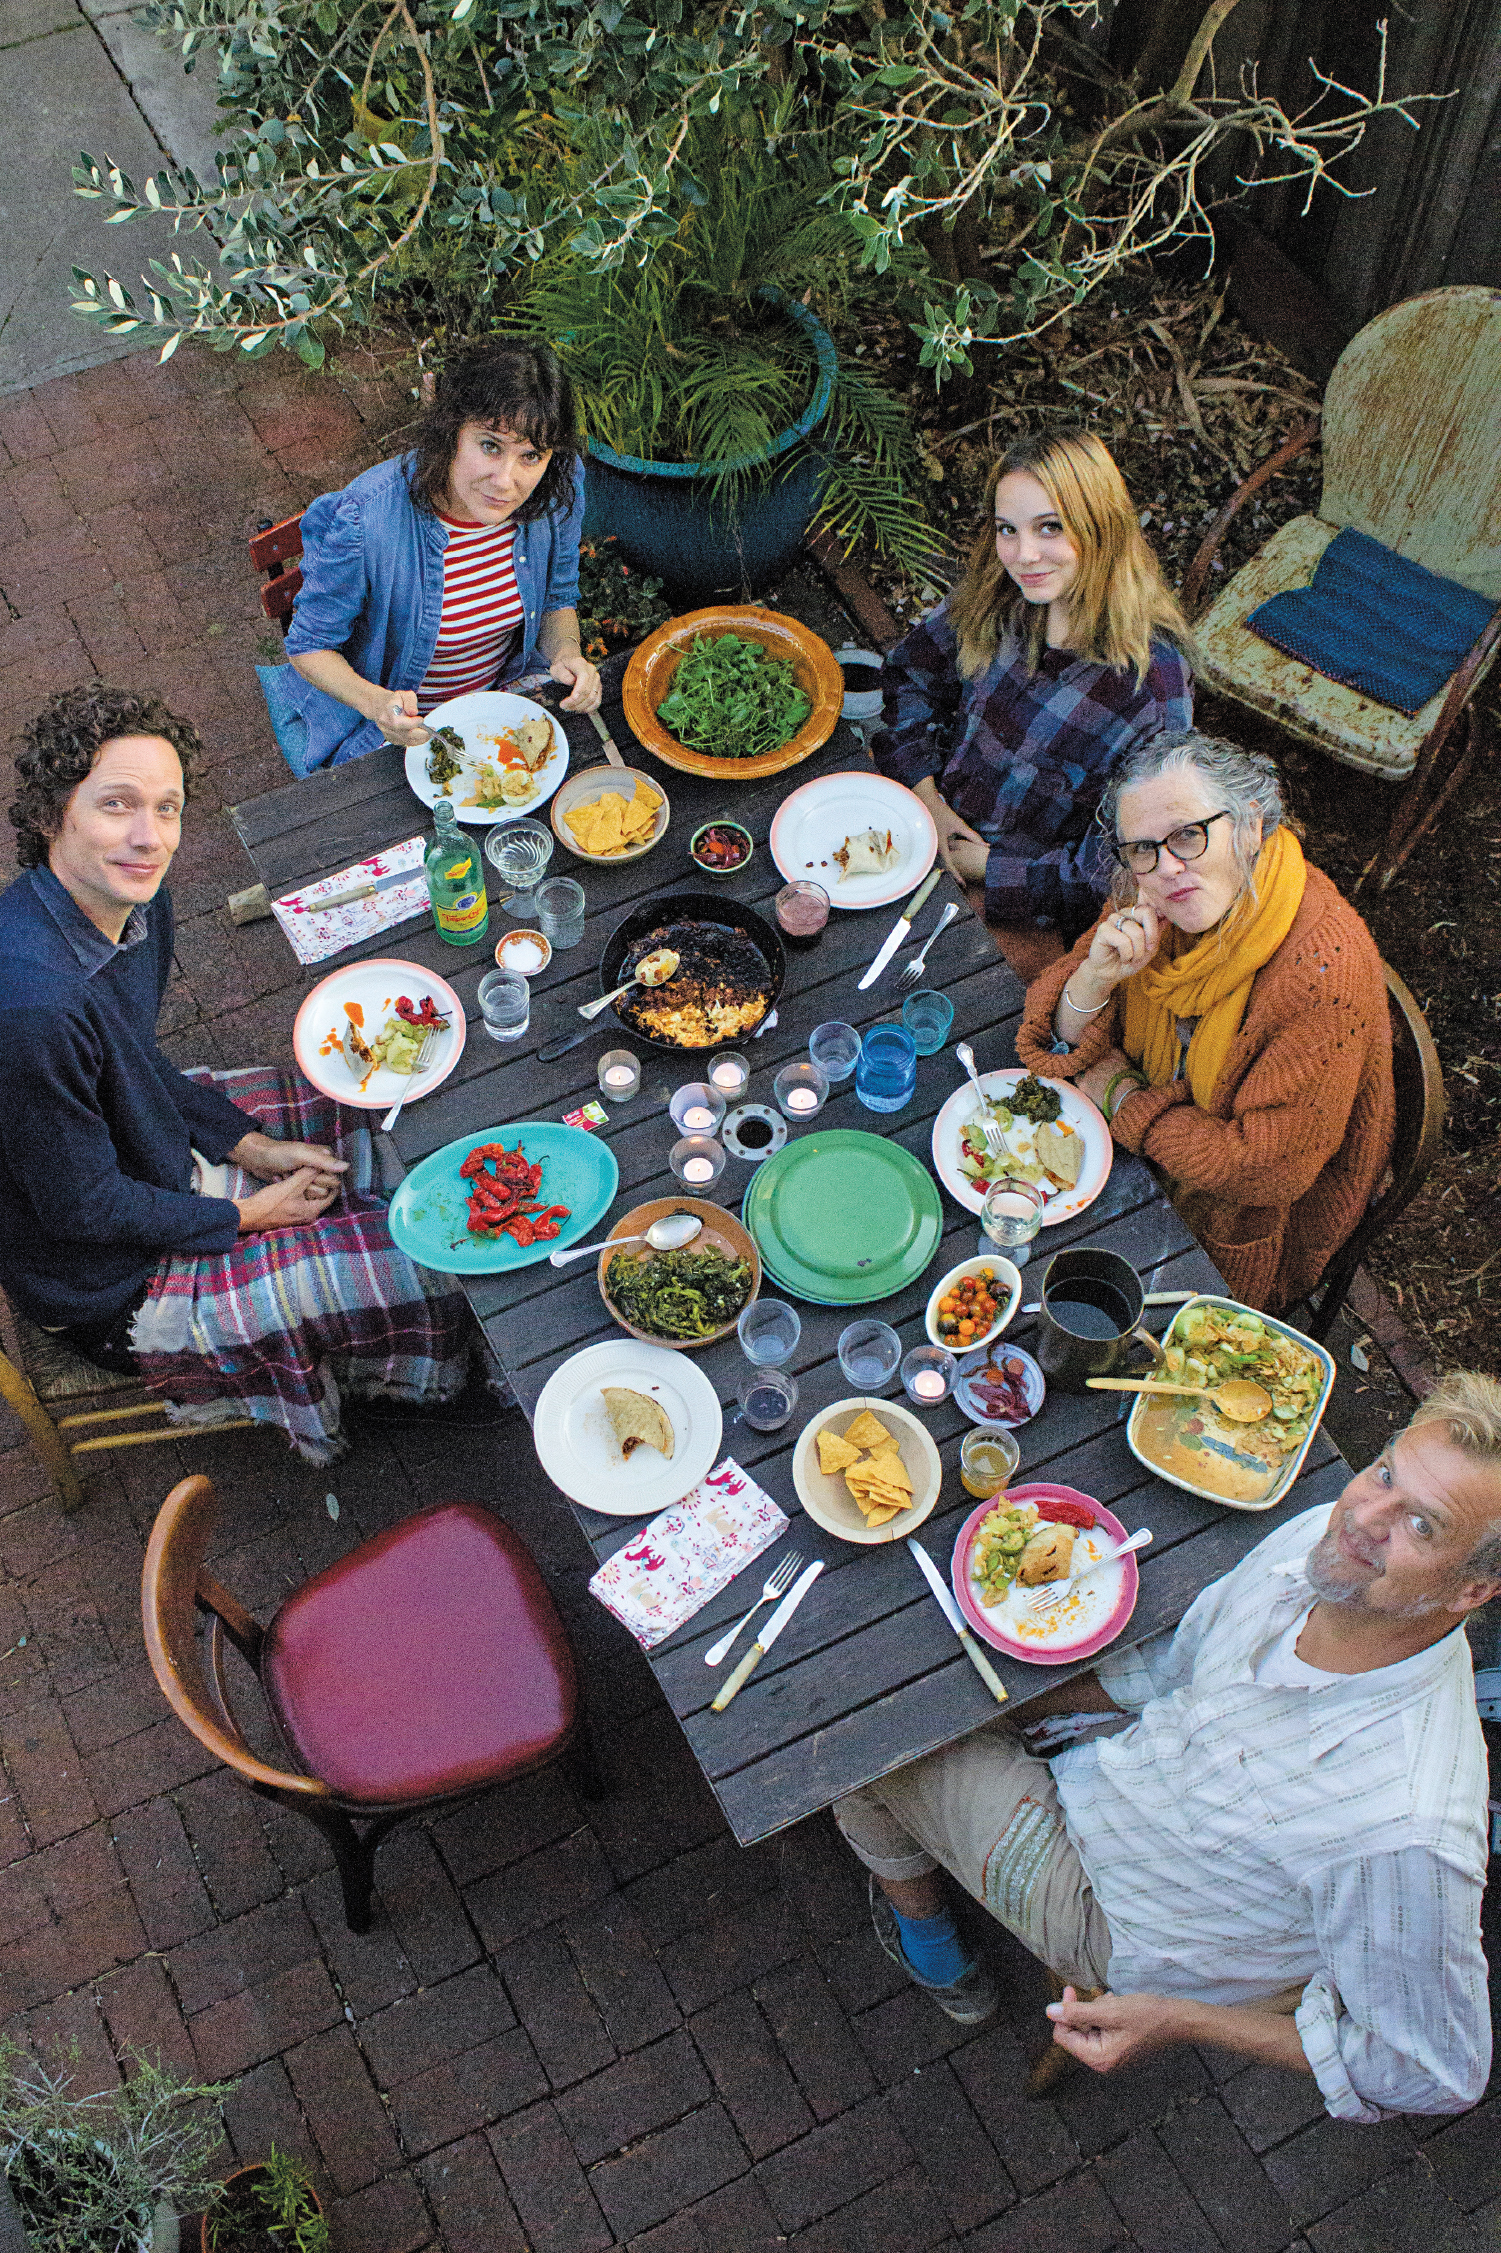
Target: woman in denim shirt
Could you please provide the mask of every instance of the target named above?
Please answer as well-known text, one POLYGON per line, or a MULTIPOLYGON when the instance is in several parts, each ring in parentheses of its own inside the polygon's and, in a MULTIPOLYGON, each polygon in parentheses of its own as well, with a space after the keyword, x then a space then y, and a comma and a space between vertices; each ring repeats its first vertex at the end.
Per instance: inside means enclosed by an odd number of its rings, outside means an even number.
POLYGON ((298 773, 349 761, 389 741, 411 745, 429 739, 420 714, 448 697, 543 669, 570 688, 563 709, 584 712, 599 706, 600 676, 581 654, 576 608, 584 484, 571 386, 554 354, 545 346, 505 340, 468 353, 445 370, 408 455, 381 464, 309 506, 303 517, 302 584, 286 643, 291 666, 261 669, 277 740, 298 773))

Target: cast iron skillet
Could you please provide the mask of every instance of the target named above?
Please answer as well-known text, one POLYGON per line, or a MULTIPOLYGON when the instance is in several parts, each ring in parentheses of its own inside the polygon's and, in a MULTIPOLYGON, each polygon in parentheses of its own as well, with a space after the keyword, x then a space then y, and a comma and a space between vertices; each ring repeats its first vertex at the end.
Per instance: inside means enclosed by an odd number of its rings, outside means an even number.
MULTIPOLYGON (((639 907, 618 926, 604 946, 600 964, 600 990, 603 995, 617 986, 628 973, 623 966, 634 944, 660 925, 686 920, 742 929, 764 954, 770 974, 770 999, 767 1012, 776 1007, 786 979, 786 957, 780 935, 769 921, 749 907, 727 899, 721 891, 667 894, 639 907)), ((622 1016, 619 1020, 629 1036, 668 1053, 702 1053, 727 1044, 724 1037, 696 1046, 659 1038, 622 1016)), ((754 1027, 734 1038, 735 1042, 754 1036, 754 1027)))

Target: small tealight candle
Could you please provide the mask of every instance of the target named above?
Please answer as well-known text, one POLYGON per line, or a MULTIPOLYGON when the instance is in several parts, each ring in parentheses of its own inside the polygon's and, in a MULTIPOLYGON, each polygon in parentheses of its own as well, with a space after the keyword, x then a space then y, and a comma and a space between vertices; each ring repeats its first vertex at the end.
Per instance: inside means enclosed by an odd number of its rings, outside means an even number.
POLYGON ((702 1191, 717 1180, 726 1163, 726 1154, 721 1144, 707 1135, 689 1135, 678 1141, 670 1155, 670 1165, 675 1176, 686 1187, 702 1191))
POLYGON ((598 1067, 598 1082, 600 1090, 607 1100, 617 1102, 628 1101, 636 1095, 640 1088, 641 1072, 639 1062, 629 1051, 608 1051, 601 1057, 598 1067))
POLYGON ((726 1053, 715 1058, 709 1073, 709 1081, 729 1103, 744 1093, 750 1074, 750 1067, 745 1057, 736 1053, 726 1053))
POLYGON ((713 1123, 711 1111, 702 1106, 691 1106, 684 1111, 682 1123, 687 1130, 694 1133, 708 1132, 713 1123))
POLYGON ((774 1091, 778 1105, 784 1116, 799 1123, 808 1121, 821 1109, 828 1092, 828 1080, 819 1068, 811 1063, 799 1062, 785 1067, 774 1080, 774 1091))
POLYGON ((706 1082, 693 1082, 679 1087, 670 1098, 669 1111, 673 1122, 682 1134, 713 1135, 718 1129, 726 1113, 725 1095, 718 1087, 706 1082))
POLYGON ((901 1363, 901 1375, 908 1396, 918 1408, 937 1407, 950 1393, 958 1370, 957 1358, 945 1348, 923 1345, 911 1349, 901 1363))
POLYGON ((941 1398, 945 1389, 942 1376, 938 1371, 922 1370, 914 1375, 912 1382, 913 1391, 926 1399, 935 1400, 941 1398))

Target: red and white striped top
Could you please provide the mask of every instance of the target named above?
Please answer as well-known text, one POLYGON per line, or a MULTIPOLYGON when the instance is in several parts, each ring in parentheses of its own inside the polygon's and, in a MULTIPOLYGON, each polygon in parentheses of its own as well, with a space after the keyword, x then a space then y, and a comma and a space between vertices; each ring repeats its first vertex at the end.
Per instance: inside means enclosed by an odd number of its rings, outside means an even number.
POLYGON ((524 611, 513 567, 514 523, 491 526, 458 522, 438 512, 448 533, 439 631, 431 665, 416 694, 421 714, 449 698, 492 687, 515 630, 524 623, 524 611))

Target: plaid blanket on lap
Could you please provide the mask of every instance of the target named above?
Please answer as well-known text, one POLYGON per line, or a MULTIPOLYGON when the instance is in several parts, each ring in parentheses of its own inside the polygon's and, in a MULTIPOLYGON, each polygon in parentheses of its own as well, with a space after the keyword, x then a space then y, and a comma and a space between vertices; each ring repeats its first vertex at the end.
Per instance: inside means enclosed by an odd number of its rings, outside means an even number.
MULTIPOLYGON (((235 1414, 282 1426, 299 1456, 316 1465, 332 1463, 348 1449, 341 1427, 341 1397, 387 1397, 428 1406, 454 1399, 467 1381, 471 1332, 467 1304, 454 1284, 417 1266, 393 1245, 383 1205, 373 1196, 347 1188, 317 1222, 242 1237, 229 1253, 166 1259, 156 1273, 130 1340, 148 1388, 171 1398, 182 1422, 211 1423, 235 1414)), ((345 1113, 299 1078, 267 1067, 229 1073, 196 1070, 188 1076, 217 1082, 253 1126, 280 1140, 316 1142, 350 1157, 340 1139, 364 1123, 359 1114, 345 1113)), ((243 1175, 230 1183, 230 1194, 241 1195, 262 1185, 243 1175)))

